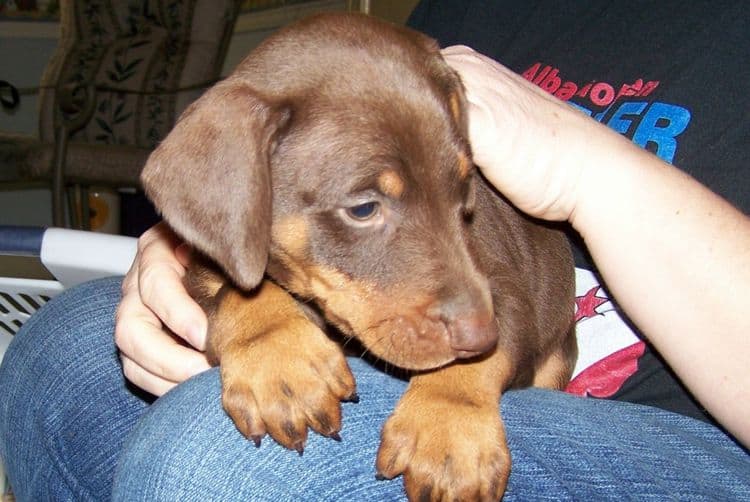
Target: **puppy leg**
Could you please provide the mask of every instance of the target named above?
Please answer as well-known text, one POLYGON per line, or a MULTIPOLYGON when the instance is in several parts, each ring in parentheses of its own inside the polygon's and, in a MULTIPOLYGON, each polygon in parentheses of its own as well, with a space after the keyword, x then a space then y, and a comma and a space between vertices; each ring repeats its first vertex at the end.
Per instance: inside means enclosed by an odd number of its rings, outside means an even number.
POLYGON ((459 500, 495 501, 502 498, 510 471, 510 457, 498 408, 501 392, 514 374, 512 362, 503 351, 497 350, 482 360, 455 363, 435 371, 413 376, 407 390, 383 428, 376 464, 379 475, 389 479, 403 473, 406 491, 410 500, 430 501, 459 500))
POLYGON ((574 369, 578 353, 576 336, 574 327, 572 327, 564 338, 560 340, 560 345, 550 353, 536 369, 532 386, 537 387, 561 390, 569 383, 574 369))
POLYGON ((340 401, 355 397, 355 381, 338 344, 329 339, 318 326, 306 317, 296 300, 273 282, 264 281, 254 292, 244 293, 226 284, 218 293, 218 302, 209 318, 209 356, 220 363, 223 392, 223 406, 243 435, 259 444, 262 437, 267 433, 283 446, 303 453, 308 427, 325 436, 337 439, 341 424, 340 401))

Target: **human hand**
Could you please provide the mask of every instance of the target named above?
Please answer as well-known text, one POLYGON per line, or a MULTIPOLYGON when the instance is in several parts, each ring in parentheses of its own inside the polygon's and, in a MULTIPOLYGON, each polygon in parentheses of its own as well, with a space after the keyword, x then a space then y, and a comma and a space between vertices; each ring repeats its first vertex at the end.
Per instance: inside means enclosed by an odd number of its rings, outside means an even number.
POLYGON ((608 160, 618 149, 632 148, 632 144, 616 133, 534 85, 493 60, 465 46, 454 46, 443 49, 442 54, 448 64, 457 71, 464 85, 469 108, 469 137, 475 162, 489 181, 521 210, 533 216, 549 220, 570 220, 576 208, 581 189, 580 182, 587 174, 588 167, 608 160))
POLYGON ((159 223, 147 231, 139 238, 137 255, 122 284, 122 298, 116 313, 115 342, 120 350, 124 375, 135 385, 159 397, 179 383, 210 367, 204 354, 207 325, 207 320, 203 311, 188 294, 182 282, 190 256, 189 248, 179 243, 179 239, 165 223, 159 223))

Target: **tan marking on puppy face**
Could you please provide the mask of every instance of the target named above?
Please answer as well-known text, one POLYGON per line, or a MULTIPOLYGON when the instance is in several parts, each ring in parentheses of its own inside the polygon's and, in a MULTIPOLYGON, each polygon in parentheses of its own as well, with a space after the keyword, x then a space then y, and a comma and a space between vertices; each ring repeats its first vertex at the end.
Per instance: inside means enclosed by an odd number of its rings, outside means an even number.
POLYGON ((299 258, 304 257, 307 253, 309 241, 309 233, 307 224, 301 216, 288 216, 272 226, 272 240, 274 244, 284 250, 285 253, 299 258))
POLYGON ((293 293, 306 297, 310 297, 310 280, 308 271, 309 231, 306 221, 300 216, 287 216, 272 226, 272 242, 267 269, 267 273, 278 283, 293 293))
POLYGON ((465 179, 470 174, 473 164, 471 160, 466 153, 462 152, 458 156, 458 167, 459 175, 461 179, 465 179))
POLYGON ((461 98, 457 92, 450 93, 449 101, 449 105, 451 113, 456 123, 460 124, 462 120, 461 105, 461 98))
POLYGON ((403 194, 405 186, 404 180, 392 169, 388 169, 381 173, 378 179, 378 187, 384 194, 395 199, 399 199, 403 194))
POLYGON ((431 296, 406 290, 402 284, 395 291, 383 291, 371 284, 350 279, 338 271, 322 266, 314 266, 307 269, 310 295, 316 300, 328 319, 345 333, 360 340, 371 353, 384 360, 403 368, 416 370, 436 368, 452 361, 457 357, 450 345, 448 329, 438 317, 430 317, 429 312, 436 300, 431 296))

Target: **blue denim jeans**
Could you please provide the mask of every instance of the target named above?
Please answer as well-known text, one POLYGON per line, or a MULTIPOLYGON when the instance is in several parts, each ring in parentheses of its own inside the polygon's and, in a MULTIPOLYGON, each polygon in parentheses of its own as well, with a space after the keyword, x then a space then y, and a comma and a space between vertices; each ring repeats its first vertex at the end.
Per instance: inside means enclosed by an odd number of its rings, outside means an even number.
MULTIPOLYGON (((124 381, 113 340, 113 318, 121 284, 115 279, 86 284, 61 295, 30 319, 14 340, 0 369, 0 451, 18 501, 71 500, 274 500, 403 500, 401 480, 376 481, 374 463, 381 427, 406 385, 357 359, 348 360, 358 381, 359 404, 343 403, 344 422, 341 443, 312 434, 302 457, 265 439, 259 449, 242 437, 221 408, 219 373, 213 369, 191 379, 151 404, 124 381)), ((580 398, 557 392, 530 389, 505 393, 501 407, 514 464, 505 500, 750 500, 750 456, 725 435, 708 424, 653 408, 617 402, 580 398)))

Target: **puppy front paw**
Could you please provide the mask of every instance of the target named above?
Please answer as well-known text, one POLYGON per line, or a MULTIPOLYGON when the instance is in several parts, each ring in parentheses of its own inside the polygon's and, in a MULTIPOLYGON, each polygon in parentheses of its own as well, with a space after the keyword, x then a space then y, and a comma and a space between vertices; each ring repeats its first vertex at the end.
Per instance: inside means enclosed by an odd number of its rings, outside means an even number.
POLYGON ((223 406, 243 435, 258 445, 266 433, 285 447, 302 453, 306 443, 308 427, 322 435, 338 440, 341 423, 340 401, 356 399, 355 380, 339 346, 328 338, 313 322, 298 320, 288 322, 280 321, 273 329, 252 339, 229 344, 223 351, 221 357, 222 397, 223 406))
POLYGON ((510 472, 510 457, 497 405, 480 405, 451 396, 407 391, 383 429, 376 464, 379 477, 390 479, 402 474, 408 500, 431 501, 456 500, 495 501, 502 499, 510 472))

